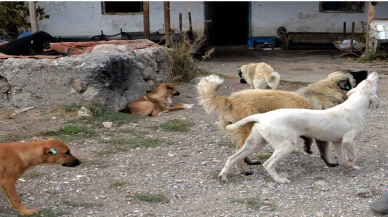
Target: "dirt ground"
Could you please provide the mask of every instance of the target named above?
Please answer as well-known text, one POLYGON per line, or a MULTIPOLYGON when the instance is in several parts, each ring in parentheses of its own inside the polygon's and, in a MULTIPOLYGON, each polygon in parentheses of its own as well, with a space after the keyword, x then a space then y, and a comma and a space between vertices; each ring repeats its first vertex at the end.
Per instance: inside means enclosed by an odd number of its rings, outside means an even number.
MULTIPOLYGON (((387 167, 388 163, 388 152, 386 147, 388 115, 388 79, 387 62, 360 63, 353 57, 332 58, 340 53, 336 51, 314 51, 250 50, 245 47, 235 46, 231 47, 216 47, 216 52, 211 58, 199 64, 209 72, 228 76, 218 91, 218 95, 228 95, 232 92, 248 88, 247 84, 240 84, 237 72, 237 67, 250 62, 267 62, 281 75, 281 80, 301 82, 281 82, 280 90, 294 90, 311 82, 315 82, 325 78, 331 72, 343 69, 377 71, 380 75, 378 94, 380 101, 379 109, 368 112, 365 124, 365 132, 357 139, 358 164, 363 169, 356 171, 341 167, 327 168, 320 158, 317 148, 313 146, 314 154, 308 155, 303 152, 302 141, 299 149, 277 166, 279 174, 287 176, 292 182, 288 184, 278 184, 273 181, 260 165, 249 167, 255 174, 245 177, 232 170, 227 183, 222 183, 216 178, 227 158, 235 152, 235 148, 230 145, 230 138, 218 130, 216 123, 216 116, 206 114, 197 102, 195 85, 196 81, 180 85, 181 96, 173 98, 173 102, 179 102, 195 104, 194 109, 170 112, 158 117, 149 117, 133 123, 120 125, 114 122, 113 127, 108 129, 98 125, 86 125, 96 130, 97 135, 86 137, 66 137, 64 141, 71 147, 72 153, 83 162, 79 167, 71 168, 56 166, 36 167, 25 174, 17 184, 17 188, 26 207, 44 210, 42 216, 179 216, 283 216, 350 217, 383 216, 369 209, 370 204, 378 198, 388 181, 387 167), (141 147, 113 152, 106 151, 119 139, 136 138, 140 137, 156 141, 161 146, 151 147, 141 147), (188 132, 166 132, 159 126, 172 119, 176 119, 192 123, 188 132), (161 195, 166 199, 159 203, 151 203, 140 200, 137 196, 142 194, 161 195)), ((0 140, 5 141, 30 141, 34 139, 59 138, 54 136, 42 136, 42 132, 59 130, 76 117, 52 108, 38 108, 13 116, 13 107, 0 111, 0 140)), ((5 194, 0 194, 0 216, 17 216, 17 212, 9 207, 5 194)), ((271 154, 272 149, 268 146, 260 154, 271 154)))

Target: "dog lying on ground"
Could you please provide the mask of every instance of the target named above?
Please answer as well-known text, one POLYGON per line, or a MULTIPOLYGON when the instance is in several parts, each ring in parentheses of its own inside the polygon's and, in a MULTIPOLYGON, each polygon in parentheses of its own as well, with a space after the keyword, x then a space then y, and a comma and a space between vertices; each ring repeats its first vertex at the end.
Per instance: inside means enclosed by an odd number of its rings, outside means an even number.
POLYGON ((53 42, 54 38, 46 32, 42 31, 38 31, 28 36, 14 40, 5 43, 0 46, 0 52, 9 55, 59 55, 68 56, 68 54, 55 51, 56 50, 43 51, 50 49, 50 42, 53 42))
POLYGON ((39 211, 35 209, 29 209, 21 204, 21 199, 16 190, 16 181, 29 169, 39 165, 48 165, 59 164, 63 166, 74 167, 82 163, 78 159, 71 154, 68 146, 61 142, 56 140, 46 140, 44 141, 5 143, 0 143, 0 185, 8 198, 10 206, 18 210, 21 215, 29 215, 38 213, 39 211))
POLYGON ((240 77, 240 83, 248 83, 249 86, 253 89, 268 89, 269 86, 271 89, 275 89, 278 87, 280 80, 280 75, 276 72, 274 70, 271 66, 263 62, 259 62, 261 63, 252 63, 244 65, 239 68, 238 73, 240 77))
POLYGON ((193 104, 182 104, 170 105, 172 102, 172 96, 176 96, 181 93, 175 89, 174 85, 167 83, 162 83, 155 89, 149 93, 145 96, 135 101, 129 102, 123 111, 126 113, 145 116, 157 116, 161 115, 166 112, 174 110, 189 109, 193 107, 193 104))
POLYGON ((304 136, 318 139, 322 141, 332 141, 338 153, 340 165, 346 165, 357 169, 361 169, 355 165, 357 158, 354 140, 361 134, 364 129, 364 122, 368 108, 377 108, 380 103, 376 94, 378 77, 377 72, 373 72, 355 88, 351 90, 347 93, 348 99, 341 104, 329 109, 323 110, 293 109, 280 109, 268 112, 268 113, 251 115, 226 127, 227 130, 235 130, 244 125, 251 122, 255 123, 250 134, 241 150, 232 156, 228 158, 227 162, 219 175, 220 180, 227 181, 226 176, 232 165, 264 147, 268 142, 274 149, 273 155, 262 165, 271 176, 276 182, 285 183, 291 182, 287 178, 281 177, 276 173, 275 168, 277 164, 295 150, 299 136, 304 136))
MULTIPOLYGON (((249 123, 233 131, 225 131, 225 128, 227 124, 233 123, 247 116, 259 113, 263 113, 277 109, 284 108, 300 108, 320 110, 330 108, 343 102, 347 99, 346 93, 368 76, 366 71, 360 72, 363 76, 353 76, 358 72, 343 71, 345 72, 333 72, 327 78, 316 83, 313 83, 294 92, 275 90, 245 90, 233 93, 228 97, 216 95, 216 91, 224 81, 217 76, 211 75, 201 79, 197 86, 199 105, 203 105, 204 110, 208 113, 216 113, 218 116, 218 122, 219 128, 229 134, 236 143, 238 150, 242 148, 251 130, 253 123, 249 123), (359 79, 355 81, 354 77, 359 79)), ((316 140, 317 145, 323 160, 328 166, 333 167, 339 165, 331 160, 329 154, 328 147, 329 143, 327 142, 316 140)), ((249 175, 253 173, 248 172, 243 161, 236 163, 236 169, 244 175, 249 175)), ((302 137, 305 142, 305 149, 307 153, 312 153, 311 148, 312 138, 302 137)), ((260 164, 260 161, 252 162, 247 158, 244 161, 250 165, 260 164)))

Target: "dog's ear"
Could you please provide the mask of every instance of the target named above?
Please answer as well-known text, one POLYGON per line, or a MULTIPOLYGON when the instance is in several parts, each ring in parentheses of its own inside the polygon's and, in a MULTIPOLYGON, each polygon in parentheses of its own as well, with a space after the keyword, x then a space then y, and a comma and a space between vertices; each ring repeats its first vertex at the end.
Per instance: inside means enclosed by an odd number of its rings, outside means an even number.
POLYGON ((344 76, 338 83, 338 86, 340 89, 348 91, 353 88, 353 86, 350 82, 348 77, 344 76))
POLYGON ((373 94, 373 96, 372 96, 370 101, 369 108, 373 109, 377 109, 379 106, 379 100, 377 96, 378 95, 373 94))
POLYGON ((175 89, 175 88, 172 84, 168 84, 167 87, 169 89, 175 89))
POLYGON ((54 148, 44 147, 44 153, 47 154, 56 154, 57 152, 54 148))

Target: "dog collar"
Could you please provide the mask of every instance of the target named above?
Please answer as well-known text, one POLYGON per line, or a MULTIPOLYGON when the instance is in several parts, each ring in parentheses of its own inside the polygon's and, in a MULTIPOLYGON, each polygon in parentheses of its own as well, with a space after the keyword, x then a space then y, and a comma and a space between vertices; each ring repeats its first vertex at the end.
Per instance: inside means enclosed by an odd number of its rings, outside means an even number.
POLYGON ((52 154, 56 154, 57 153, 55 149, 54 148, 50 148, 50 152, 51 150, 52 154))

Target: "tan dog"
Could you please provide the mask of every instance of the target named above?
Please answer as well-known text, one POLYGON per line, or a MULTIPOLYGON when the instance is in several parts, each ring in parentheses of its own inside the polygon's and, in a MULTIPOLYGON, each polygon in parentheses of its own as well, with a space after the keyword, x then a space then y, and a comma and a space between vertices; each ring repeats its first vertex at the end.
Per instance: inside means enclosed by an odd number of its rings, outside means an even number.
POLYGON ((280 75, 276 72, 274 70, 271 66, 263 62, 259 62, 261 63, 252 63, 245 65, 241 66, 238 72, 238 73, 240 77, 240 83, 248 83, 249 86, 253 89, 268 89, 269 86, 271 89, 275 89, 278 87, 280 80, 280 75))
POLYGON ((182 104, 170 105, 172 102, 172 96, 180 95, 180 92, 175 89, 174 85, 167 83, 162 83, 150 93, 143 97, 137 100, 128 103, 125 109, 125 113, 128 113, 138 115, 146 116, 150 115, 153 116, 157 116, 161 115, 166 112, 174 110, 189 109, 193 107, 193 104, 182 104))
MULTIPOLYGON (((216 91, 224 81, 217 76, 213 75, 203 78, 197 85, 199 104, 202 105, 207 113, 216 113, 218 116, 218 124, 220 128, 230 135, 237 144, 237 148, 241 149, 250 133, 253 123, 249 123, 233 131, 225 131, 226 124, 234 123, 252 114, 263 113, 282 108, 300 108, 320 110, 330 108, 343 102, 347 99, 346 93, 357 84, 367 77, 365 76, 353 76, 352 72, 336 72, 332 73, 325 79, 302 88, 295 92, 275 90, 245 90, 233 93, 228 97, 216 95, 216 91), (355 81, 354 77, 360 79, 355 81)), ((328 150, 328 142, 316 140, 317 145, 321 153, 321 157, 328 166, 337 166, 338 164, 331 161, 328 150)), ((252 174, 246 170, 244 162, 240 161, 236 165, 238 171, 246 175, 252 174)), ((307 153, 312 153, 311 148, 312 138, 302 137, 305 141, 305 149, 307 153)), ((260 162, 251 162, 246 159, 247 164, 260 164, 260 162)))
POLYGON ((21 199, 16 190, 16 181, 29 169, 39 165, 50 165, 59 164, 63 166, 74 167, 82 163, 71 154, 68 146, 61 142, 56 140, 46 140, 44 141, 5 143, 0 143, 0 184, 8 199, 11 206, 12 207, 18 210, 21 215, 29 215, 38 213, 39 211, 35 209, 29 209, 21 204, 21 199))

